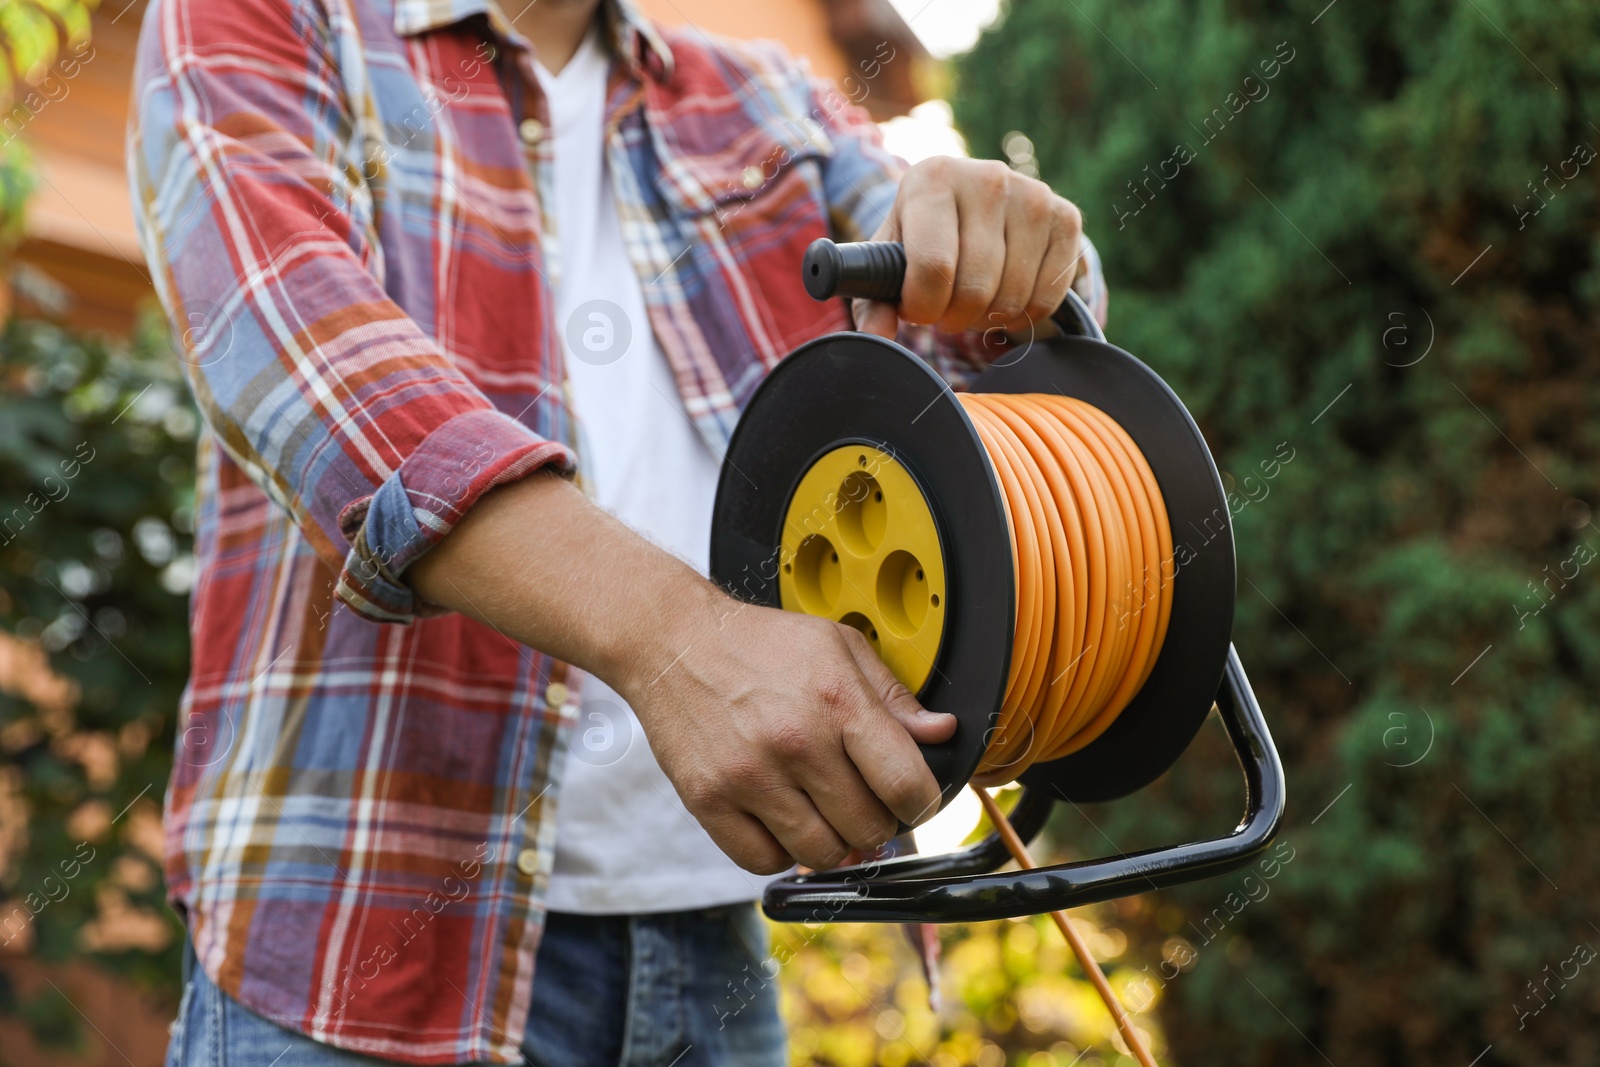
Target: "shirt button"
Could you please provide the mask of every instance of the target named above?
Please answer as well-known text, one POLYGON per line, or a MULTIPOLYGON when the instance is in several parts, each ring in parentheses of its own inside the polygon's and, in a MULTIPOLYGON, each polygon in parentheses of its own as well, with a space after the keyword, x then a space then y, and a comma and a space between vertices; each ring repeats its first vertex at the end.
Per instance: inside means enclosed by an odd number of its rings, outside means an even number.
POLYGON ((516 862, 517 869, 525 876, 532 877, 538 869, 538 854, 534 848, 526 848, 519 853, 516 862))
POLYGON ((547 707, 558 708, 565 705, 569 694, 568 687, 560 682, 554 682, 549 685, 545 691, 545 698, 547 707))
POLYGON ((529 146, 535 145, 544 137, 545 127, 542 122, 534 118, 529 118, 522 121, 519 126, 519 134, 522 141, 529 146))
POLYGON ((763 171, 759 166, 751 165, 742 170, 741 181, 745 188, 752 191, 760 187, 763 182, 763 171))

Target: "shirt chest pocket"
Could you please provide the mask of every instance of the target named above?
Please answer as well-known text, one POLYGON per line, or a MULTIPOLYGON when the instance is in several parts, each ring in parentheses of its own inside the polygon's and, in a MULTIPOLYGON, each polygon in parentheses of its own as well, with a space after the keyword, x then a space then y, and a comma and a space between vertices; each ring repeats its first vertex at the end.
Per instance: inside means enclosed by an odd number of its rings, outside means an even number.
POLYGON ((661 154, 661 193, 691 244, 694 267, 713 288, 723 288, 730 294, 729 306, 739 306, 756 347, 769 363, 807 339, 843 325, 843 313, 837 303, 817 304, 805 296, 799 275, 803 251, 817 238, 830 236, 829 211, 823 177, 834 148, 823 127, 810 120, 778 119, 768 123, 750 124, 742 134, 700 151, 669 150, 661 154))

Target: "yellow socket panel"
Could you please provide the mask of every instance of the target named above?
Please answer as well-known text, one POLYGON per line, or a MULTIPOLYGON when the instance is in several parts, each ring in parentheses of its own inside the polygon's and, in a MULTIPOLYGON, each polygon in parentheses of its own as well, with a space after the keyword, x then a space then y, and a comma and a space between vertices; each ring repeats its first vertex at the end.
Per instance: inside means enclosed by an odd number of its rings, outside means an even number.
POLYGON ((926 498, 907 469, 888 452, 876 446, 850 445, 827 452, 806 472, 789 503, 781 541, 780 600, 784 609, 830 618, 861 630, 897 679, 918 694, 930 675, 939 650, 948 609, 945 564, 936 524, 926 498))

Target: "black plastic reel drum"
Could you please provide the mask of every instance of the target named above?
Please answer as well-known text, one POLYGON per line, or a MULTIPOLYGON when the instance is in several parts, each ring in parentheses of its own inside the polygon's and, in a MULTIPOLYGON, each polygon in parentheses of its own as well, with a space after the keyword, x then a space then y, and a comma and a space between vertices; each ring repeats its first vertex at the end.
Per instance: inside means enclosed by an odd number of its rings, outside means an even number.
MULTIPOLYGON (((926 707, 956 715, 959 727, 950 741, 923 749, 947 803, 970 779, 991 739, 1005 690, 1015 625, 1015 578, 1009 528, 998 480, 975 428, 948 385, 908 349, 869 334, 839 333, 810 342, 786 358, 759 387, 741 418, 723 463, 714 513, 710 566, 714 580, 745 601, 838 616, 834 603, 865 608, 840 619, 860 627, 926 707), (870 539, 885 529, 884 514, 895 514, 914 555, 870 539), (870 552, 876 580, 839 570, 870 552), (869 534, 854 553, 798 526, 825 530, 836 541, 869 534), (878 509, 863 527, 861 503, 878 509), (795 568, 810 574, 811 600, 795 568)), ((1286 801, 1281 763, 1231 641, 1236 567, 1230 513, 1213 459, 1192 417, 1160 376, 1130 354, 1107 343, 1082 302, 1072 293, 1054 318, 1064 335, 1018 347, 977 377, 974 392, 1057 393, 1093 403, 1124 427, 1150 463, 1168 510, 1175 552, 1156 580, 1172 582, 1172 616, 1161 654, 1146 684, 1106 732, 1077 753, 1029 768, 1012 822, 1025 841, 1041 829, 1054 802, 1106 801, 1138 790, 1176 763, 1215 703, 1238 755, 1246 786, 1246 815, 1232 834, 1216 840, 1002 875, 991 873, 1010 857, 996 835, 960 854, 905 858, 784 879, 768 887, 763 908, 779 921, 972 921, 1041 913, 1220 874, 1251 862, 1273 839, 1286 801)), ((808 252, 802 269, 808 290, 818 300, 847 295, 897 302, 906 263, 901 245, 886 243, 839 245, 819 240, 808 252)))

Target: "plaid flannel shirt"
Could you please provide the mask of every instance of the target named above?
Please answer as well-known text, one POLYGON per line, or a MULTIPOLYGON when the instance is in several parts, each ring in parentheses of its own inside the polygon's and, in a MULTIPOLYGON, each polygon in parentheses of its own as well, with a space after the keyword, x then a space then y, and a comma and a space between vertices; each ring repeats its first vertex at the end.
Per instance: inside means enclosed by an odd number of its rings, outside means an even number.
MULTIPOLYGON (((197 514, 198 578, 191 605, 193 660, 167 802, 167 881, 207 974, 244 1005, 284 1026, 345 1049, 407 1062, 517 1061, 539 940, 570 707, 564 667, 471 621, 421 604, 402 580, 406 567, 445 535, 486 490, 546 466, 571 473, 577 465, 546 254, 555 249, 556 221, 541 213, 550 150, 529 46, 490 0, 153 0, 140 43, 129 157, 140 236, 205 422, 197 514)), ((849 324, 843 302, 813 303, 798 285, 800 254, 819 235, 856 240, 874 231, 892 202, 901 169, 864 113, 776 47, 660 32, 616 0, 602 8, 612 57, 605 148, 627 245, 655 334, 696 428, 719 450, 759 380, 797 344, 849 324)), ((904 337, 957 381, 981 360, 981 343, 923 332, 904 337)), ((1091 251, 1080 291, 1103 309, 1098 263, 1091 251)))

